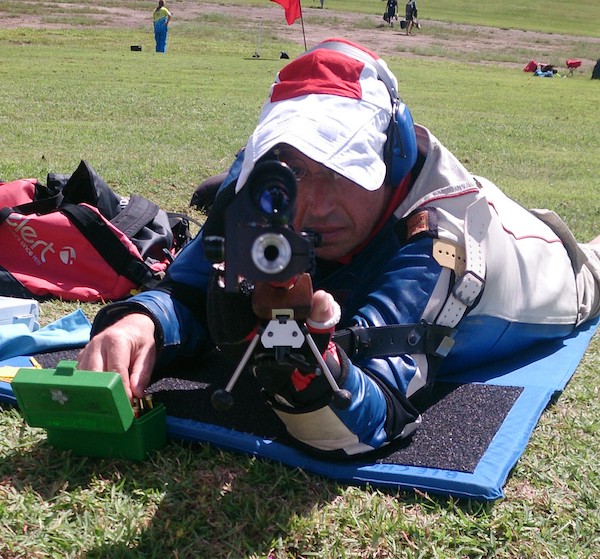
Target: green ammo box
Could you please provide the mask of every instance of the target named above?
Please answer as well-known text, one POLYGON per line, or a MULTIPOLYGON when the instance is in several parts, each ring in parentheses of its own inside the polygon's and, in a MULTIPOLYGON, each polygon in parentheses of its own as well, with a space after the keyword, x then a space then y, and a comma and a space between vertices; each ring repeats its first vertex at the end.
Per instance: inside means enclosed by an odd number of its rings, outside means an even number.
POLYGON ((135 460, 144 460, 149 452, 166 445, 166 410, 162 404, 157 405, 139 417, 135 417, 120 376, 113 372, 95 372, 76 370, 76 361, 60 361, 55 369, 41 369, 23 368, 19 370, 12 381, 11 386, 25 421, 31 426, 46 429, 48 443, 59 449, 70 450, 77 455, 99 457, 114 457, 135 460))

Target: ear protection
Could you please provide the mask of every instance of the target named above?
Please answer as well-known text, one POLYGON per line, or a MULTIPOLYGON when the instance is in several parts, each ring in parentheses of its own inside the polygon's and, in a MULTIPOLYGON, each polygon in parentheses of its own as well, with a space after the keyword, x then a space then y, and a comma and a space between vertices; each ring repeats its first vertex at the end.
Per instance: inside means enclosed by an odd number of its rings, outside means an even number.
POLYGON ((384 149, 384 161, 387 170, 386 181, 393 187, 397 187, 414 166, 416 162, 418 153, 416 135, 412 116, 408 108, 401 99, 397 90, 397 80, 384 63, 374 58, 366 52, 350 44, 339 41, 326 41, 317 45, 308 51, 324 48, 337 51, 366 64, 373 66, 376 70, 378 77, 386 86, 392 103, 392 115, 387 132, 387 139, 384 149))
POLYGON ((393 108, 391 121, 387 133, 387 140, 384 149, 384 161, 386 165, 387 172, 386 179, 392 187, 397 187, 414 166, 416 162, 418 153, 416 135, 412 116, 407 106, 402 102, 400 98, 397 98, 397 102, 393 108))

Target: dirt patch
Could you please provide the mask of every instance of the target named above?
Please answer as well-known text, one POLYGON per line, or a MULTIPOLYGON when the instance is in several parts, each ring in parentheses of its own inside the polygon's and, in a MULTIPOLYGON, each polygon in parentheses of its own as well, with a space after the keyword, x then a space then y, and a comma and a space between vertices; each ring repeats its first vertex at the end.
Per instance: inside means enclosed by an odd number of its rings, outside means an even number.
MULTIPOLYGON (((474 63, 493 64, 504 66, 523 67, 531 57, 541 62, 564 66, 565 53, 573 52, 567 56, 583 60, 581 71, 593 68, 595 60, 578 57, 577 51, 583 45, 593 45, 593 52, 600 52, 600 39, 466 25, 451 24, 420 18, 422 29, 407 37, 397 21, 391 29, 379 15, 353 14, 318 8, 318 3, 314 0, 311 5, 303 6, 306 42, 309 47, 328 37, 345 37, 365 45, 380 55, 426 56, 430 58, 455 59, 474 63)), ((73 26, 69 21, 78 16, 98 27, 142 27, 151 25, 151 10, 138 10, 125 7, 114 8, 88 4, 40 2, 22 2, 36 5, 36 14, 29 13, 25 10, 16 16, 3 18, 3 27, 62 28, 73 26)), ((241 19, 239 6, 180 0, 167 4, 173 13, 173 30, 181 22, 190 22, 209 15, 220 14, 226 20, 228 15, 240 27, 255 31, 261 24, 265 37, 268 28, 269 38, 275 37, 305 45, 300 22, 290 26, 286 26, 282 8, 273 2, 264 6, 245 8, 241 19)))

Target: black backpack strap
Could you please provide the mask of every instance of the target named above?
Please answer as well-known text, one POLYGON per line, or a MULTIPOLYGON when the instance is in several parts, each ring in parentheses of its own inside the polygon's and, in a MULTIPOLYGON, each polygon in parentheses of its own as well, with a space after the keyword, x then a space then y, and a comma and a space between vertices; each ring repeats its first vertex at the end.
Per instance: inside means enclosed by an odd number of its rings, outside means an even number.
POLYGON ((2 224, 10 215, 12 213, 16 210, 15 209, 10 207, 5 207, 1 209, 0 210, 0 224, 2 224))
POLYGON ((350 359, 359 359, 379 357, 390 357, 405 354, 427 354, 442 357, 446 356, 454 344, 455 329, 443 326, 423 322, 415 324, 408 324, 373 327, 363 327, 355 326, 336 331, 333 336, 333 341, 343 349, 350 359))
POLYGON ((27 203, 12 207, 5 207, 0 210, 0 224, 4 222, 11 213, 19 213, 24 215, 37 214, 44 214, 56 210, 62 202, 63 198, 62 193, 58 193, 54 195, 46 198, 38 199, 27 203))
POLYGON ((63 204, 60 210, 77 228, 102 255, 105 260, 118 274, 122 275, 138 285, 146 287, 153 287, 160 279, 145 263, 132 256, 128 250, 108 227, 100 215, 93 210, 85 206, 73 204, 63 204))
POLYGON ((190 227, 190 223, 194 223, 199 229, 202 227, 202 223, 181 212, 167 212, 169 222, 173 236, 173 248, 176 253, 183 248, 193 237, 190 227))
POLYGON ((152 202, 140 196, 132 195, 128 203, 114 218, 110 220, 112 224, 124 233, 131 239, 144 227, 156 217, 159 211, 159 207, 152 202))

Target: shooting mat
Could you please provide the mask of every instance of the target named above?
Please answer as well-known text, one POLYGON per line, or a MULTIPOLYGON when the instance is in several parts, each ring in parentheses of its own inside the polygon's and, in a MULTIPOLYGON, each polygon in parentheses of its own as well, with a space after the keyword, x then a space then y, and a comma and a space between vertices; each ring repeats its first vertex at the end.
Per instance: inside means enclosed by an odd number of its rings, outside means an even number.
MULTIPOLYGON (((210 404, 211 393, 226 382, 222 364, 215 353, 199 370, 193 363, 181 362, 170 368, 150 388, 156 401, 166 404, 169 438, 197 442, 206 442, 224 449, 247 453, 319 474, 342 483, 404 489, 417 489, 431 493, 483 500, 494 500, 503 496, 503 487, 510 472, 523 452, 536 424, 547 405, 560 394, 577 368, 598 325, 598 319, 584 325, 569 338, 539 345, 527 352, 492 365, 471 370, 438 383, 430 406, 423 412, 423 424, 411 439, 388 447, 368 457, 334 462, 310 455, 294 447, 274 413, 260 401, 252 375, 244 374, 234 389, 235 406, 228 412, 217 412, 210 404)), ((37 358, 44 367, 53 367, 61 358, 73 359, 76 352, 70 350, 38 354, 37 358)), ((15 403, 9 383, 0 383, 0 399, 15 403)), ((23 366, 29 363, 27 358, 18 357, 0 363, 23 366)))

